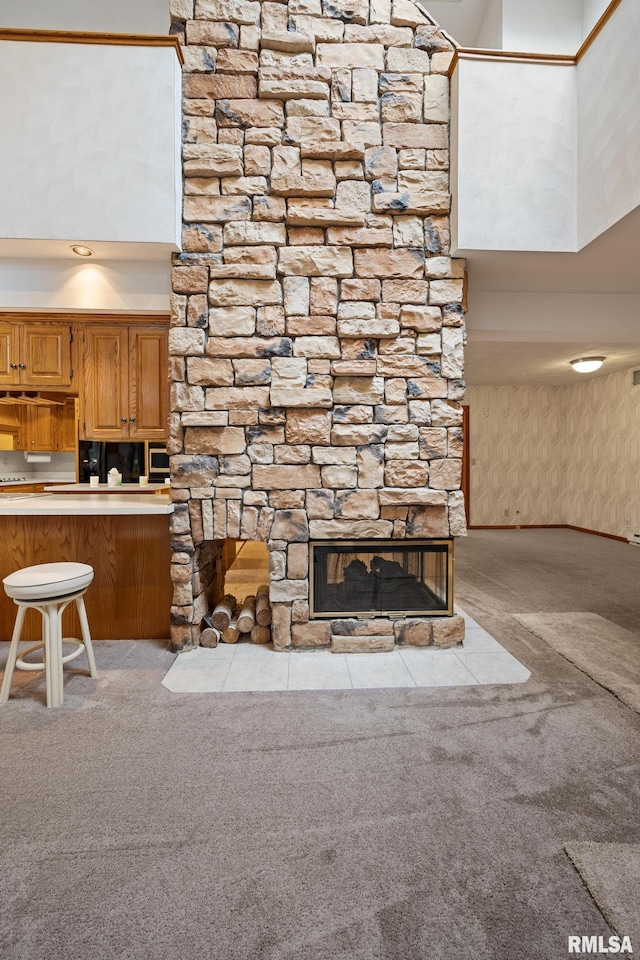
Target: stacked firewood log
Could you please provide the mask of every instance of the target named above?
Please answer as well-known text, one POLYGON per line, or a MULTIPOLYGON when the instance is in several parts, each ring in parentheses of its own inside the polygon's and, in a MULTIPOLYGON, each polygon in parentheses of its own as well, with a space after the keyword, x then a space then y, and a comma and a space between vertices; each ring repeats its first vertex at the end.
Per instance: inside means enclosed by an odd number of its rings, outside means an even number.
POLYGON ((242 640, 260 644, 268 643, 271 638, 271 623, 272 613, 269 598, 269 588, 266 584, 259 587, 255 594, 247 596, 240 602, 232 594, 226 594, 204 618, 199 644, 206 647, 215 647, 220 641, 226 643, 235 643, 242 640))

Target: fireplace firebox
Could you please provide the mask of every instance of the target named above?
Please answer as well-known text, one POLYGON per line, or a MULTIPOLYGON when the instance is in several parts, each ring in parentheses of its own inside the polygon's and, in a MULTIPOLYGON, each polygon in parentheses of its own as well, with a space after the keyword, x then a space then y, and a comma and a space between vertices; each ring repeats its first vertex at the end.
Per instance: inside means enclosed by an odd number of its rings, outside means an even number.
POLYGON ((453 612, 453 539, 409 541, 346 541, 318 542, 310 544, 310 614, 312 618, 334 618, 360 616, 389 616, 396 617, 419 616, 451 616, 453 612))

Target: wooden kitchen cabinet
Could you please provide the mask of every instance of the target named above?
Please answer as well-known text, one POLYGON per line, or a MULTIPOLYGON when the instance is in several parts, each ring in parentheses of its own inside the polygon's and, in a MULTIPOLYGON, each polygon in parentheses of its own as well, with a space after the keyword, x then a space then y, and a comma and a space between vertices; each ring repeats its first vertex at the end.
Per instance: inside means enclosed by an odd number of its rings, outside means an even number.
POLYGON ((56 422, 52 407, 48 406, 20 405, 18 415, 20 428, 15 441, 15 449, 29 451, 53 451, 57 449, 56 442, 56 422))
POLYGON ((0 386, 7 387, 21 386, 32 389, 71 388, 73 379, 72 348, 72 326, 68 323, 16 322, 4 320, 0 322, 0 386))
POLYGON ((96 324, 83 324, 80 335, 83 348, 83 373, 80 400, 80 439, 119 441, 117 440, 162 440, 166 439, 169 389, 168 380, 168 335, 166 326, 141 324, 96 324))
POLYGON ((56 450, 62 452, 71 452, 75 453, 77 449, 78 433, 79 401, 77 397, 68 397, 63 407, 59 407, 55 409, 56 429, 56 450))
POLYGON ((128 330, 127 326, 95 324, 83 326, 80 336, 83 347, 83 374, 80 401, 81 416, 80 423, 80 435, 82 439, 109 440, 128 438, 128 330))
MULTIPOLYGON (((152 515, 136 514, 135 509, 127 515, 115 515, 110 512, 109 497, 100 516, 72 515, 63 512, 41 516, 30 513, 28 506, 21 515, 0 514, 0 537, 3 547, 0 557, 0 580, 16 570, 39 563, 67 561, 87 563, 94 568, 94 580, 86 595, 86 608, 93 639, 157 639, 165 641, 169 637, 172 595, 171 568, 171 541, 167 514, 152 515)), ((0 636, 10 638, 16 613, 16 604, 0 589, 0 636)), ((41 617, 34 611, 27 611, 23 638, 37 640, 41 637, 41 617)), ((75 604, 71 604, 66 618, 65 635, 78 636, 79 624, 76 617, 75 604)))
POLYGON ((129 397, 130 401, 129 418, 129 439, 150 440, 164 440, 167 436, 167 424, 169 403, 168 356, 168 331, 162 327, 133 327, 129 327, 129 397))
POLYGON ((0 493, 39 493, 44 491, 45 483, 24 483, 11 482, 0 485, 0 493))
POLYGON ((61 397, 61 402, 54 405, 40 404, 3 404, 0 408, 0 433, 11 440, 1 448, 14 450, 56 452, 75 452, 77 447, 78 423, 78 397, 61 397))
POLYGON ((17 376, 16 368, 12 366, 14 356, 18 351, 17 339, 19 334, 16 325, 4 322, 0 322, 0 384, 4 386, 12 385, 16 382, 17 376))

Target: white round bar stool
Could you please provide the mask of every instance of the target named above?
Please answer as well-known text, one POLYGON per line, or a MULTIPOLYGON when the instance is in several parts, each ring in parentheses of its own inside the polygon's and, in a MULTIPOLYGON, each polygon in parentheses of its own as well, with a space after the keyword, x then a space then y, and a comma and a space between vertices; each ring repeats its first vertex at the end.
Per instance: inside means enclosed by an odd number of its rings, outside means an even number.
POLYGON ((45 671, 47 707, 61 706, 63 702, 63 665, 86 652, 91 677, 97 677, 89 627, 83 597, 94 576, 93 568, 87 564, 71 562, 58 562, 35 565, 14 572, 2 580, 6 594, 14 600, 18 609, 0 695, 0 704, 8 702, 14 669, 45 671), (42 640, 30 646, 18 656, 18 651, 26 611, 31 608, 39 611, 42 617, 42 640), (74 601, 76 605, 81 627, 82 639, 62 637, 62 615, 67 606, 74 601), (43 649, 42 660, 26 662, 25 657, 37 649, 43 649), (63 643, 73 643, 77 648, 70 653, 63 656, 63 643))

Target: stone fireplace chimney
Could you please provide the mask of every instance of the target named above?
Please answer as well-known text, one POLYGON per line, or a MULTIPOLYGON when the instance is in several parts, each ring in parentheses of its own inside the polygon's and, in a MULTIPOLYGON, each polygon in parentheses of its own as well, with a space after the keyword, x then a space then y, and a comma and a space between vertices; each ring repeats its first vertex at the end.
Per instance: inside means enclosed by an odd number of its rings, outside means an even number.
POLYGON ((453 44, 410 0, 263 0, 195 0, 194 18, 173 25, 184 37, 184 250, 172 269, 173 326, 170 335, 172 394, 170 451, 173 500, 173 645, 177 649, 198 643, 201 617, 222 591, 225 538, 266 541, 269 549, 274 648, 329 645, 332 635, 348 634, 366 650, 368 637, 389 636, 390 642, 451 645, 463 640, 463 620, 454 616, 333 621, 309 618, 309 542, 443 540, 466 533, 461 485, 464 312, 464 261, 449 258, 449 69, 453 44))

